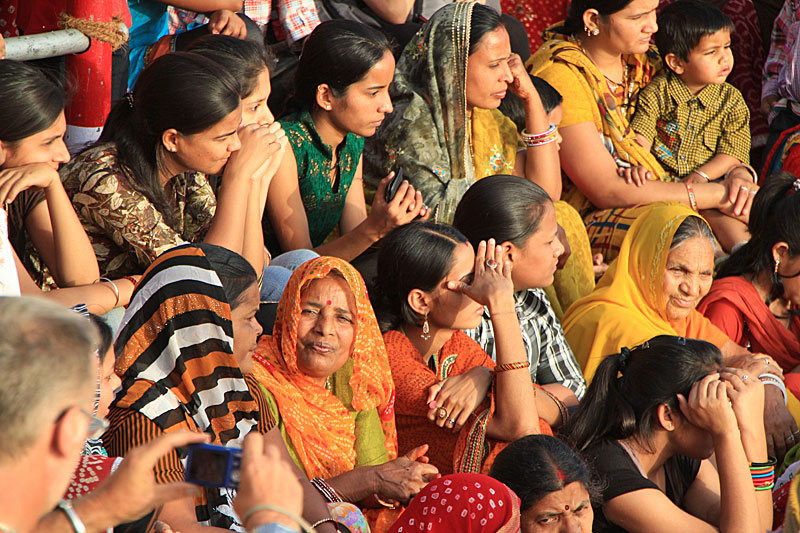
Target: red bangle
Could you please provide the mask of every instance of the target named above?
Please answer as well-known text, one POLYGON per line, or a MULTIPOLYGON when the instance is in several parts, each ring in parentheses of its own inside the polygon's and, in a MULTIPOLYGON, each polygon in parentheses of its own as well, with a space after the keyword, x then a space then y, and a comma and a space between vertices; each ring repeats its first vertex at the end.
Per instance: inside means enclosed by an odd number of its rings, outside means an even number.
POLYGON ((134 288, 137 286, 137 280, 131 276, 123 276, 123 279, 125 279, 129 281, 133 284, 134 288))

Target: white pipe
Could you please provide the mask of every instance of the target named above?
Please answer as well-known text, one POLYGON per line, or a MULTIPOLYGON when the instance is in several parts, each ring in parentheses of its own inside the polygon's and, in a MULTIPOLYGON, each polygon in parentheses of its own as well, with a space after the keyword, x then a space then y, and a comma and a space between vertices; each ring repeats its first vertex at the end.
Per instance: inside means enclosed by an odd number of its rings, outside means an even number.
MULTIPOLYGON (((20 61, 28 61, 84 52, 88 50, 91 44, 91 39, 76 29, 67 29, 43 33, 9 38, 5 39, 6 47, 6 54, 5 58, 20 61)), ((124 24, 119 25, 127 36, 128 30, 124 24)))

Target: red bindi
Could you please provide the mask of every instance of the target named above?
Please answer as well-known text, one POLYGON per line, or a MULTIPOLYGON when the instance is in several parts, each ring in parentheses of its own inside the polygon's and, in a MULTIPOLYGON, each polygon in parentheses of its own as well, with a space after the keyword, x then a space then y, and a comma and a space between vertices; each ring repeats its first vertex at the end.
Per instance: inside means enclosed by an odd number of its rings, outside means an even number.
POLYGON ((571 508, 570 507, 569 505, 565 505, 565 511, 567 511, 571 508))
POLYGON ((332 306, 332 302, 331 300, 327 300, 326 303, 326 305, 330 306, 331 304, 332 306))

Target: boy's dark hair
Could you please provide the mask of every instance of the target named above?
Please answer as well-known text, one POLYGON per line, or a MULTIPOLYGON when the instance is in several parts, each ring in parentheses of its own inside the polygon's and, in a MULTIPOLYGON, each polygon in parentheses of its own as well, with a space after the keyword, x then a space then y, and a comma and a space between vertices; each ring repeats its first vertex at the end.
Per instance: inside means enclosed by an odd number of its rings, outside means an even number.
MULTIPOLYGON (((530 75, 531 80, 539 95, 545 112, 549 114, 553 109, 562 104, 563 98, 561 94, 547 81, 537 76, 530 75)), ((525 128, 525 113, 522 102, 516 95, 509 91, 502 101, 499 108, 502 113, 513 121, 519 133, 525 128)))
POLYGON ((658 30, 655 35, 655 43, 662 58, 671 53, 683 61, 687 61, 690 53, 700 42, 703 37, 713 34, 721 30, 726 29, 732 32, 734 28, 732 20, 717 7, 709 3, 697 0, 677 0, 664 8, 657 17, 658 30))

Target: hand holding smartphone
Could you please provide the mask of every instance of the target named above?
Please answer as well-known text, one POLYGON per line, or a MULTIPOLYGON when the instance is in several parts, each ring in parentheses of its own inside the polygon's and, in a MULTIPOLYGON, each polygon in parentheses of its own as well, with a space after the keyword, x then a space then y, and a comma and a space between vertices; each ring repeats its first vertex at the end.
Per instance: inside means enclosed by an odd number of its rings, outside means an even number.
POLYGON ((403 168, 398 168, 395 172, 394 176, 387 185, 385 192, 385 199, 387 203, 391 202, 394 198, 399 188, 403 181, 403 168))

